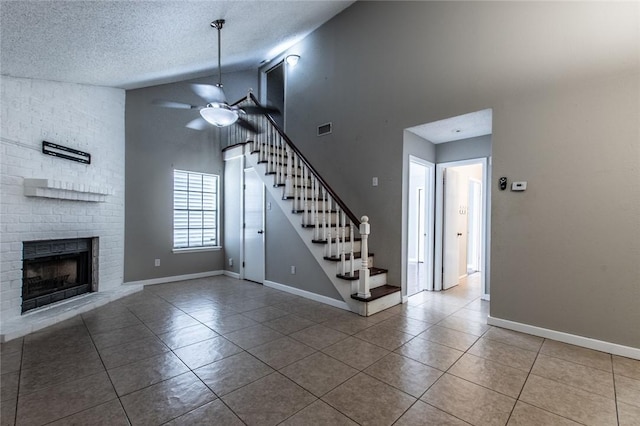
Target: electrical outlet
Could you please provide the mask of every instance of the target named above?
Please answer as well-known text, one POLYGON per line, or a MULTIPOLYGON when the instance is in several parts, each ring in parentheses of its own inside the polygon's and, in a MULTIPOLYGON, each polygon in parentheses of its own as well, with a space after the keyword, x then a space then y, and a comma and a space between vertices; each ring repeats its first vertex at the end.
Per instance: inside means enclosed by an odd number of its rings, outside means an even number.
POLYGON ((372 180, 372 186, 378 186, 378 177, 373 177, 372 180))
POLYGON ((292 265, 291 268, 291 274, 295 274, 296 272, 296 266, 292 265))
POLYGON ((229 258, 228 261, 230 267, 234 266, 233 265, 233 258, 229 258))
POLYGON ((155 259, 155 262, 154 263, 155 267, 159 267, 161 263, 161 260, 159 259, 155 259))

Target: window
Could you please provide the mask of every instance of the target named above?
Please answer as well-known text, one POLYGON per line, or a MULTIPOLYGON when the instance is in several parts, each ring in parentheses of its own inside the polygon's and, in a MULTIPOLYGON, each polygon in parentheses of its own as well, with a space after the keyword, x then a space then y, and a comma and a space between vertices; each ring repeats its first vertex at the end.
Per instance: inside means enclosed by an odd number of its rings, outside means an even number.
POLYGON ((174 202, 173 249, 182 249, 218 246, 218 176, 214 175, 187 171, 174 170, 174 202))

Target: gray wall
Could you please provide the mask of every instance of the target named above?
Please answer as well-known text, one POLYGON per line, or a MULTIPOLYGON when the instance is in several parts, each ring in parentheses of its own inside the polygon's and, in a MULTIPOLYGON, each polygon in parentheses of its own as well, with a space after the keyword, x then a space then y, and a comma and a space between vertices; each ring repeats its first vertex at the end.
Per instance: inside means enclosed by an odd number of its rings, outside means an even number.
POLYGON ((342 298, 292 226, 287 218, 268 192, 266 192, 266 202, 272 205, 271 210, 265 210, 266 220, 265 243, 266 251, 266 279, 271 281, 314 293, 342 301, 342 298), (296 266, 296 274, 291 274, 291 266, 296 266))
MULTIPOLYGON (((126 95, 125 126, 126 130, 125 237, 125 255, 124 278, 126 282, 220 270, 224 269, 224 250, 172 254, 173 194, 173 168, 217 174, 221 176, 220 188, 223 187, 222 177, 223 169, 218 130, 194 131, 183 126, 199 114, 195 110, 178 110, 156 107, 151 102, 156 98, 198 104, 204 103, 190 89, 187 82, 182 82, 128 91, 126 95), (154 259, 161 259, 161 267, 154 267, 154 259)), ((257 87, 257 79, 255 71, 223 75, 226 96, 232 101, 242 98, 249 87, 257 87)), ((215 79, 211 77, 192 81, 211 84, 215 79)))
POLYGON ((621 34, 638 34, 638 3, 357 2, 291 49, 302 56, 297 66, 287 72, 287 119, 289 134, 357 215, 369 214, 372 228, 371 243, 378 265, 390 269, 390 281, 399 280, 401 268, 401 200, 404 128, 487 108, 493 108, 493 175, 530 182, 526 193, 492 192, 491 316, 640 348, 640 334, 633 325, 640 323, 640 202, 639 133, 640 49, 623 51, 616 46, 597 59, 584 55, 566 56, 596 31, 612 31, 600 20, 604 13, 621 34), (334 123, 332 135, 315 137, 317 125, 330 121, 334 123), (371 187, 371 176, 379 176, 379 187, 371 187))
POLYGON ((435 145, 436 153, 436 162, 440 163, 490 157, 492 152, 491 135, 482 136, 455 141, 435 145))

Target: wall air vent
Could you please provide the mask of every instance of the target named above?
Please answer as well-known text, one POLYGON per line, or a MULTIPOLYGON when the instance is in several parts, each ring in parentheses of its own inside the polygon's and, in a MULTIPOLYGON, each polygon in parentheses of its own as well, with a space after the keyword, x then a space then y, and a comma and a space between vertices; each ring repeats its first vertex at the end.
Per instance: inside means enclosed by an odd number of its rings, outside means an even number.
POLYGON ((318 126, 317 136, 321 136, 326 135, 332 133, 332 123, 330 122, 318 126))

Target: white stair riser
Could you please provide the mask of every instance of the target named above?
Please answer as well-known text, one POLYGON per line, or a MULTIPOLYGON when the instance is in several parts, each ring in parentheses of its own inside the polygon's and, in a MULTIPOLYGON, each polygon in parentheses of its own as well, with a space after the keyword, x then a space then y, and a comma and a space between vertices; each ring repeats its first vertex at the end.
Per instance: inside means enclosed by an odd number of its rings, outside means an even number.
MULTIPOLYGON (((372 276, 370 276, 369 280, 370 288, 374 288, 382 286, 387 284, 387 272, 379 274, 372 276)), ((358 280, 351 281, 351 293, 353 294, 358 292, 358 280)))

